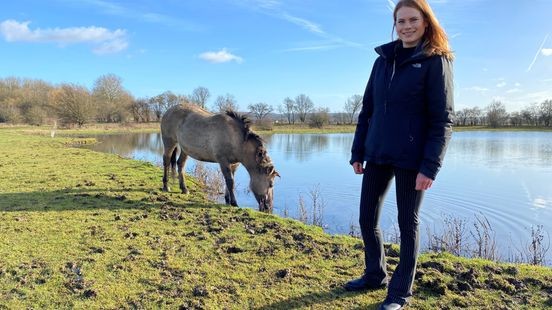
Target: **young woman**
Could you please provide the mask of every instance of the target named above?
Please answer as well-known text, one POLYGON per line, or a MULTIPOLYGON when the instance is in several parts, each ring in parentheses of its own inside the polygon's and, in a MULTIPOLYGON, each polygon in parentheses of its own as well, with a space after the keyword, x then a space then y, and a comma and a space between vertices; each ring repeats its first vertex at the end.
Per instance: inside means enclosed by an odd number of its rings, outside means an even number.
POLYGON ((399 39, 376 48, 379 55, 374 64, 365 92, 352 147, 351 163, 356 174, 363 174, 362 189, 360 203, 360 225, 365 248, 365 271, 362 277, 344 284, 347 290, 358 290, 373 289, 388 286, 388 294, 380 309, 393 310, 402 308, 412 294, 419 242, 418 228, 420 208, 424 191, 430 188, 441 166, 451 134, 453 106, 452 55, 446 35, 428 4, 425 0, 400 0, 393 11, 394 27, 399 39), (378 221, 385 194, 393 177, 395 178, 400 238, 400 261, 390 280, 388 280, 382 239, 378 221))

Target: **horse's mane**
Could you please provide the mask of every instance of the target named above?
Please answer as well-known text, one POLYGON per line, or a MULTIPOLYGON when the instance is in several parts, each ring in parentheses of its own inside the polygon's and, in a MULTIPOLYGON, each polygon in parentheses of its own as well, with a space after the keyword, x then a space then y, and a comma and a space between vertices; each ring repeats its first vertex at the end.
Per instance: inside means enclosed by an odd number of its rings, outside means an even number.
POLYGON ((260 167, 268 170, 273 169, 272 161, 268 155, 265 145, 265 141, 256 133, 252 131, 251 126, 251 120, 246 116, 248 115, 241 114, 231 110, 227 110, 225 113, 229 116, 235 120, 240 124, 243 131, 244 137, 244 141, 248 141, 251 140, 257 143, 258 147, 258 153, 260 156, 260 167))

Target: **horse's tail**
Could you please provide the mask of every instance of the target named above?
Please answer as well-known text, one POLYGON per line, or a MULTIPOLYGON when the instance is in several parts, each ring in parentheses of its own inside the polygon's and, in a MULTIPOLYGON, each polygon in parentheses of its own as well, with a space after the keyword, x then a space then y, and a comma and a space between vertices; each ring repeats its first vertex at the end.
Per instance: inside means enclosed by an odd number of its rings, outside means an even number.
POLYGON ((178 151, 178 147, 175 147, 172 153, 170 161, 170 165, 172 170, 174 171, 176 168, 177 157, 178 151))

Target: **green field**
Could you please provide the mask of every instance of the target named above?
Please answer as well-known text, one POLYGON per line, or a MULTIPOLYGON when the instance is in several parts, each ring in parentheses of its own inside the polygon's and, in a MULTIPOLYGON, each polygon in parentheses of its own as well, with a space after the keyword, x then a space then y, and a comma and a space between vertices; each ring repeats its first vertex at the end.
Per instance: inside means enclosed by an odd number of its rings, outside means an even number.
MULTIPOLYGON (((172 180, 173 193, 160 192, 162 170, 150 164, 74 147, 91 140, 60 132, 52 139, 48 129, 0 127, 0 309, 150 309, 154 308, 187 309, 374 309, 385 296, 385 290, 362 293, 345 292, 341 287, 344 282, 360 275, 363 269, 362 243, 353 237, 328 235, 319 228, 251 210, 218 205, 208 201, 198 182, 189 185, 190 195, 176 193, 177 184, 172 180)), ((415 290, 410 309, 543 309, 552 307, 552 268, 504 264, 455 257, 447 254, 423 254, 420 258, 415 290)), ((397 246, 387 246, 390 273, 397 262, 397 246)))

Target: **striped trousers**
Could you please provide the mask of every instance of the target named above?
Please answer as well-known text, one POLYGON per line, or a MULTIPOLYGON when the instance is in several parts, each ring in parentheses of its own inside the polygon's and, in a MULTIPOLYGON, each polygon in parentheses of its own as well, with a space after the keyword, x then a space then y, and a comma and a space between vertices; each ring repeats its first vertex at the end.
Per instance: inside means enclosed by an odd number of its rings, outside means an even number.
POLYGON ((365 277, 376 283, 382 283, 387 282, 386 266, 382 236, 378 223, 382 205, 392 179, 395 177, 396 197, 398 212, 398 219, 400 234, 400 258, 399 263, 393 274, 388 286, 388 295, 405 300, 412 295, 412 289, 416 267, 419 244, 419 212, 424 191, 415 191, 415 182, 418 171, 403 169, 387 165, 379 165, 367 163, 364 171, 360 204, 360 226, 364 244, 365 254, 365 277))

